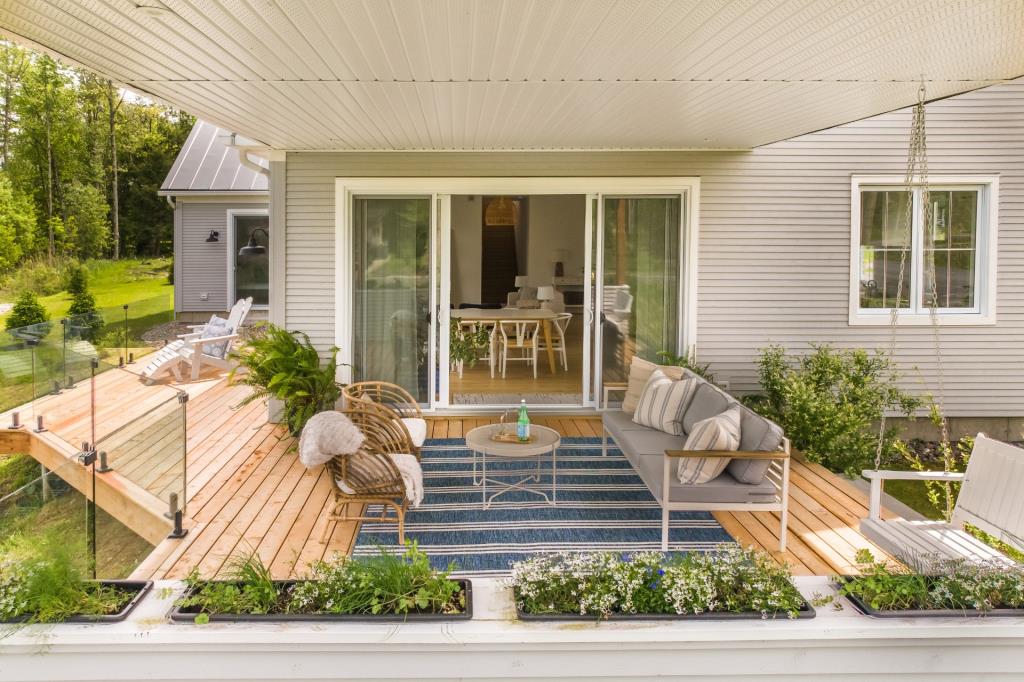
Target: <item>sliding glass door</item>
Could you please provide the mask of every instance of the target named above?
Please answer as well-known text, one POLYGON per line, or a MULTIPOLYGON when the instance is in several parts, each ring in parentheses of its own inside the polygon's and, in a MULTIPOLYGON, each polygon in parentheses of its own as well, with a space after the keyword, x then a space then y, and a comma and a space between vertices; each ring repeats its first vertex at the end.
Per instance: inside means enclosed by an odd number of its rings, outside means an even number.
POLYGON ((353 333, 352 364, 353 380, 384 380, 403 386, 422 403, 430 403, 431 326, 432 200, 430 196, 401 197, 355 196, 352 200, 353 287, 352 306, 353 333))
MULTIPOLYGON (((683 271, 681 265, 685 256, 682 223, 684 194, 627 196, 602 195, 599 205, 595 300, 595 385, 627 381, 631 359, 635 356, 657 362, 659 352, 682 353, 683 271)), ((594 398, 601 399, 596 390, 594 398)))

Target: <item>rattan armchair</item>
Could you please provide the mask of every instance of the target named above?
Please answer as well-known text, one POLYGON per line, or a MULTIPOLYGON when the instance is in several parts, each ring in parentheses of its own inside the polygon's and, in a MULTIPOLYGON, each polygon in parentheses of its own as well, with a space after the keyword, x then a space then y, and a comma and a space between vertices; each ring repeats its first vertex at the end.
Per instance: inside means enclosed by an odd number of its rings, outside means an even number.
POLYGON ((408 451, 419 459, 421 455, 421 450, 427 434, 427 424, 417 400, 403 387, 383 381, 361 381, 344 386, 343 393, 346 408, 363 404, 369 404, 384 408, 390 411, 394 419, 404 427, 413 449, 408 451))
POLYGON ((401 424, 382 408, 369 405, 357 405, 341 411, 364 433, 365 441, 358 451, 352 454, 338 455, 327 463, 333 489, 333 505, 321 538, 321 543, 326 544, 336 528, 338 522, 359 521, 397 521, 399 544, 404 543, 404 523, 409 501, 402 475, 392 456, 412 454, 402 448, 409 443, 401 438, 401 424), (383 505, 380 514, 368 515, 368 505, 383 505))

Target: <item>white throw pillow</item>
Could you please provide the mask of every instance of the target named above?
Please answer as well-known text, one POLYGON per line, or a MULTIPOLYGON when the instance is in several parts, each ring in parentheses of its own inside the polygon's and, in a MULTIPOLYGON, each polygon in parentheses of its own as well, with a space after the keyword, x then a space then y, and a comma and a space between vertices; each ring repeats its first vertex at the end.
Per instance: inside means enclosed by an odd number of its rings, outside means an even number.
POLYGON ((682 419, 684 413, 697 390, 697 381, 690 379, 676 381, 669 378, 660 369, 656 369, 651 374, 642 392, 633 416, 633 422, 677 436, 684 434, 682 419))
MULTIPOLYGON (((737 450, 740 442, 741 409, 737 404, 720 414, 695 423, 682 449, 692 451, 715 450, 737 450)), ((701 484, 713 480, 729 465, 730 458, 717 457, 713 458, 684 458, 680 460, 678 475, 681 484, 701 484)))
POLYGON ((660 369, 668 378, 677 380, 682 378, 683 372, 681 368, 672 366, 661 366, 643 359, 638 356, 633 356, 629 369, 627 389, 622 404, 621 409, 628 414, 634 414, 641 395, 653 370, 660 369))
MULTIPOLYGON (((200 339, 214 338, 227 336, 233 333, 228 321, 213 314, 210 320, 204 327, 200 335, 200 339)), ((202 350, 203 354, 214 357, 223 359, 227 350, 228 342, 227 340, 203 345, 202 350)))

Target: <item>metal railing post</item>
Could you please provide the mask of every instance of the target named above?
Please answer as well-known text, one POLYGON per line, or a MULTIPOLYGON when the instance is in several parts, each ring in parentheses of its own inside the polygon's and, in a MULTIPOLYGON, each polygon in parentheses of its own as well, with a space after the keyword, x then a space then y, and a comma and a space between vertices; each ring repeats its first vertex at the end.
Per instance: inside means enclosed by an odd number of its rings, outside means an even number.
POLYGON ((129 332, 129 324, 128 313, 129 307, 128 303, 123 305, 124 315, 124 359, 125 363, 130 362, 128 349, 129 345, 129 340, 128 336, 129 332))

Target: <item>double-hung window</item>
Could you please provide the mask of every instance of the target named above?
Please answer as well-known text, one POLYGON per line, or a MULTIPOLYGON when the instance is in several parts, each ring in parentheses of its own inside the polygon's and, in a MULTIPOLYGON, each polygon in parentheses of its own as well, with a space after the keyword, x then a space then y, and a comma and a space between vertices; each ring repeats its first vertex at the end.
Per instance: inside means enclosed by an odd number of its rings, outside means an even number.
POLYGON ((852 240, 850 302, 850 325, 890 324, 892 309, 897 308, 899 324, 929 324, 932 306, 937 309, 940 324, 991 324, 995 322, 996 215, 998 179, 994 177, 932 177, 927 195, 930 211, 924 207, 925 194, 921 186, 906 187, 901 178, 854 176, 852 186, 852 240))

